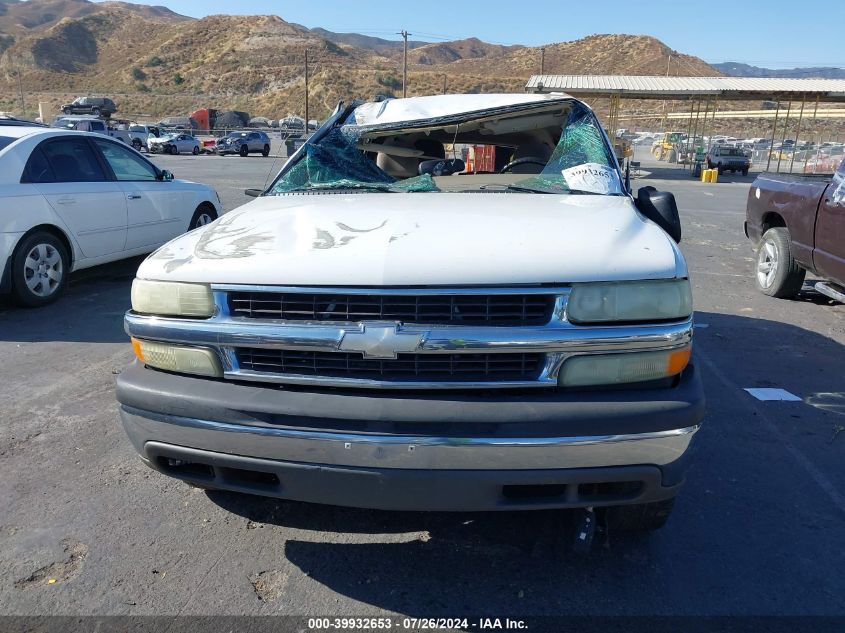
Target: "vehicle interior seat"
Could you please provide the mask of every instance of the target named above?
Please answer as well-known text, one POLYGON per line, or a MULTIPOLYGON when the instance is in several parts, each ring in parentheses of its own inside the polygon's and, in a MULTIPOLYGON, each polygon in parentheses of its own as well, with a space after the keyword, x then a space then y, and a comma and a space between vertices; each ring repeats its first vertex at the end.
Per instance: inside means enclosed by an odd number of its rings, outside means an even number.
POLYGON ((419 174, 419 164, 425 160, 445 158, 445 150, 443 144, 435 139, 427 138, 410 139, 406 137, 396 137, 385 141, 385 151, 378 152, 376 160, 377 166, 391 176, 400 179, 415 177, 419 174), (405 152, 414 154, 409 156, 405 152))

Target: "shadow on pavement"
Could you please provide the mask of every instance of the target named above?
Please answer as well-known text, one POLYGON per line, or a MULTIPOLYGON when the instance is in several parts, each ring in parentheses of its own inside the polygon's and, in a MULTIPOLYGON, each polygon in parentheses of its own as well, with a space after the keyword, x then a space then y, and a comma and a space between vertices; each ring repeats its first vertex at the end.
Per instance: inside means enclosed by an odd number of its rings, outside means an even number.
POLYGON ((14 304, 9 297, 0 298, 0 341, 31 342, 59 341, 100 343, 129 342, 123 328, 123 315, 130 307, 130 288, 137 269, 144 257, 133 258, 86 269, 72 274, 64 294, 55 303, 39 308, 24 308, 14 304))
MULTIPOLYGON (((845 591, 845 576, 833 572, 844 560, 840 544, 845 536, 843 512, 794 455, 797 450, 839 490, 845 483, 840 459, 845 433, 833 444, 830 430, 843 423, 845 359, 840 342, 787 323, 700 311, 695 321, 708 327, 696 330, 696 365, 702 372, 708 399, 708 414, 693 444, 692 466, 672 517, 664 528, 652 534, 611 532, 584 558, 571 550, 576 516, 575 510, 478 513, 397 513, 316 505, 216 491, 207 492, 209 500, 228 511, 258 523, 307 532, 284 543, 285 558, 308 577, 345 596, 393 612, 448 616, 470 613, 518 612, 529 614, 778 614, 795 612, 844 615, 842 603, 828 599, 845 591), (757 402, 743 387, 781 387, 801 397, 804 402, 757 402)), ((826 309, 808 303, 807 311, 826 309)))

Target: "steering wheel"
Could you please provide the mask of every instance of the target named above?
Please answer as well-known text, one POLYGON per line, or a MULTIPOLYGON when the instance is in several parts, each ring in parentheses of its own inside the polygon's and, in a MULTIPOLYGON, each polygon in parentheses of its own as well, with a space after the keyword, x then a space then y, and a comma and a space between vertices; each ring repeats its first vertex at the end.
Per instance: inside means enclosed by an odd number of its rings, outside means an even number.
POLYGON ((545 167, 547 161, 537 157, 533 157, 529 156, 516 159, 510 162, 503 167, 501 169, 499 173, 504 174, 508 172, 517 166, 525 164, 536 164, 545 167))

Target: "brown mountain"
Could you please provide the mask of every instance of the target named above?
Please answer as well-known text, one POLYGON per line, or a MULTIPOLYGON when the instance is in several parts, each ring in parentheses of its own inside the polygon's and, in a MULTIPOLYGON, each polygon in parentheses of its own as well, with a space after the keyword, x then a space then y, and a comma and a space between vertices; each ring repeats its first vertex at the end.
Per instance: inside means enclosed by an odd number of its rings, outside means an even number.
POLYGON ((485 59, 503 56, 512 51, 525 48, 521 46, 504 46, 485 43, 477 38, 466 39, 439 43, 432 43, 416 48, 409 53, 409 62, 424 65, 433 65, 448 64, 459 60, 470 59, 485 59))
MULTIPOLYGON (((92 3, 87 0, 0 0, 0 110, 17 109, 18 73, 31 109, 39 101, 53 112, 64 99, 91 92, 112 94, 123 113, 149 117, 185 113, 196 107, 234 108, 272 117, 303 112, 305 53, 309 55, 311 116, 324 117, 339 99, 369 98, 377 94, 401 94, 401 44, 354 34, 338 34, 289 23, 276 16, 210 16, 196 21, 163 8, 117 2, 92 3)), ((472 39, 433 43, 415 42, 409 53, 409 94, 441 93, 445 77, 449 92, 521 91, 528 76, 540 71, 539 47, 503 46, 472 39)), ((664 74, 671 55, 670 75, 718 75, 717 71, 698 58, 679 54, 652 37, 624 35, 596 35, 579 40, 545 46, 545 72, 581 74, 588 73, 664 74)))

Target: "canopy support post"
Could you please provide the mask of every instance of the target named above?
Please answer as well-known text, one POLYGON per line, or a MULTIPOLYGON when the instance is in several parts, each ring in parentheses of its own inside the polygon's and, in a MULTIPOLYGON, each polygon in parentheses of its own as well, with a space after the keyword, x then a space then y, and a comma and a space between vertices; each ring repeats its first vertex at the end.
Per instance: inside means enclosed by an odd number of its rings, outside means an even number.
POLYGON ((797 125, 796 134, 795 144, 793 150, 789 168, 789 173, 792 173, 795 160, 795 155, 798 149, 798 145, 800 137, 802 124, 805 105, 806 95, 802 95, 802 99, 801 108, 797 125))
POLYGON ((784 119, 784 123, 782 139, 781 148, 778 152, 778 161, 776 169, 776 173, 780 173, 780 168, 783 151, 783 145, 785 141, 788 130, 788 126, 789 118, 791 110, 792 100, 788 101, 788 107, 786 115, 784 119))
POLYGON ((772 129, 772 133, 771 137, 770 144, 768 151, 768 157, 766 171, 770 170, 772 155, 773 150, 774 152, 774 141, 776 133, 778 120, 780 109, 780 101, 777 101, 777 106, 774 120, 772 129))
MULTIPOLYGON (((818 108, 819 104, 819 96, 817 93, 813 117, 812 128, 813 132, 814 132, 816 128, 818 108)), ((819 140, 816 144, 816 163, 814 163, 814 173, 815 171, 815 165, 818 161, 818 156, 820 149, 820 144, 821 142, 819 137, 819 140)), ((808 162, 809 158, 809 152, 805 153, 805 158, 803 171, 806 172, 808 162)), ((813 133, 811 132, 811 139, 813 133)))

